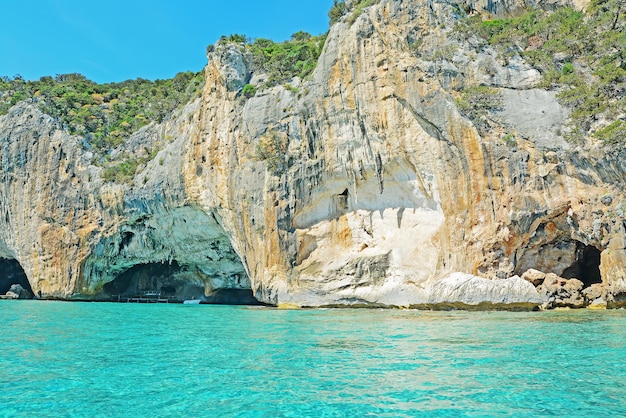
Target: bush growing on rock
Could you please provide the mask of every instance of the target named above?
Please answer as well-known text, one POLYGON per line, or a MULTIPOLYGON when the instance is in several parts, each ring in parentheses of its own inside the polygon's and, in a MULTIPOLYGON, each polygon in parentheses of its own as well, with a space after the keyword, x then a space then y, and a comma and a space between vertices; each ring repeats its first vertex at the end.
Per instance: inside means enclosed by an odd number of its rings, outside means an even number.
POLYGON ((303 78, 307 77, 315 68, 327 35, 313 36, 305 32, 298 32, 293 35, 289 41, 277 43, 268 39, 260 38, 246 46, 252 55, 252 63, 254 68, 265 72, 269 75, 267 83, 268 87, 284 83, 296 77, 303 78))
POLYGON ((227 36, 223 35, 220 39, 220 41, 230 43, 244 44, 248 42, 249 40, 246 35, 240 34, 231 34, 227 36))
POLYGON ((356 2, 355 2, 353 6, 353 10, 351 15, 348 21, 352 25, 356 20, 363 12, 366 8, 375 4, 379 2, 379 0, 360 0, 356 2))
POLYGON ((345 1, 341 0, 334 0, 334 3, 328 13, 329 20, 329 24, 332 25, 337 22, 341 19, 345 13, 347 8, 345 1))
POLYGON ((625 138, 621 128, 623 121, 618 120, 626 107, 626 3, 622 0, 592 0, 586 13, 567 7, 561 7, 553 11, 529 9, 519 16, 513 18, 484 20, 478 15, 460 21, 455 30, 466 39, 474 35, 496 48, 504 59, 517 53, 541 72, 543 80, 540 87, 559 89, 559 101, 572 110, 569 138, 574 141, 590 134, 608 144, 623 143, 625 138))
POLYGON ((617 144, 624 141, 626 138, 626 121, 622 120, 618 120, 595 132, 595 136, 599 139, 608 144, 617 144))
POLYGON ((253 97, 256 93, 256 88, 255 86, 250 84, 246 84, 243 88, 241 93, 244 98, 248 98, 253 97))
POLYGON ((271 131, 260 138, 256 148, 256 155, 259 160, 266 162, 269 171, 274 175, 279 175, 284 168, 285 162, 285 155, 287 151, 288 142, 286 134, 275 131, 271 131))
MULTIPOLYGON (((249 57, 252 71, 267 73, 268 77, 265 83, 257 88, 271 87, 285 83, 296 77, 303 78, 307 77, 315 68, 325 42, 327 34, 316 36, 300 31, 293 34, 289 40, 284 42, 277 42, 264 38, 258 38, 253 41, 243 35, 236 35, 222 36, 218 43, 232 43, 243 46, 249 57)), ((251 94, 251 86, 245 93, 251 94)))
POLYGON ((328 13, 329 21, 330 25, 332 25, 340 20, 349 10, 351 13, 347 20, 347 22, 351 25, 355 22, 358 17, 363 13, 366 8, 375 4, 381 0, 358 0, 353 2, 350 10, 344 0, 334 0, 334 3, 328 13))
POLYGON ((486 86, 474 86, 466 88, 454 101, 458 109, 467 117, 473 121, 475 125, 479 130, 483 130, 487 129, 489 125, 488 120, 488 113, 501 109, 503 102, 498 89, 486 86))

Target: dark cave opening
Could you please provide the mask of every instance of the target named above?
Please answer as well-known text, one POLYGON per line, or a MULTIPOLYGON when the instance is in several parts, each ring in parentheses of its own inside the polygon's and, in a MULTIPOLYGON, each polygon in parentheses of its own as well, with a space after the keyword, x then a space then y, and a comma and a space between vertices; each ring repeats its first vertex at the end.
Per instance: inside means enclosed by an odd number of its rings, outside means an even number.
POLYGON ((205 297, 204 300, 208 303, 213 304, 236 305, 261 305, 261 303, 255 298, 251 289, 217 289, 210 295, 205 297))
POLYGON ((349 192, 347 188, 344 191, 338 195, 338 200, 339 208, 343 210, 347 210, 348 208, 348 200, 349 192))
POLYGON ((112 281, 104 285, 103 290, 107 295, 134 296, 138 296, 146 292, 160 292, 166 296, 171 296, 175 294, 177 289, 174 284, 169 283, 171 277, 175 276, 182 270, 175 260, 170 263, 161 262, 153 263, 138 264, 121 273, 112 281))
POLYGON ((121 239, 118 250, 121 252, 124 248, 128 247, 132 241, 134 237, 134 233, 129 231, 126 231, 122 233, 121 239))
POLYGON ((601 258, 601 251, 594 247, 577 241, 576 256, 576 261, 569 267, 565 270, 561 276, 565 278, 576 278, 582 281, 585 287, 588 287, 596 283, 601 283, 602 279, 599 267, 601 258))
POLYGON ((176 260, 169 262, 159 262, 138 264, 121 273, 112 281, 103 286, 103 299, 113 301, 149 296, 172 302, 181 302, 187 299, 200 299, 203 303, 216 304, 245 305, 255 305, 260 304, 254 297, 251 289, 214 289, 209 295, 205 295, 204 280, 208 278, 194 268, 182 267, 176 260))
POLYGON ((8 259, 0 258, 0 295, 4 295, 10 288, 14 284, 18 284, 31 293, 33 293, 31 286, 25 273, 22 267, 18 261, 14 259, 8 259))

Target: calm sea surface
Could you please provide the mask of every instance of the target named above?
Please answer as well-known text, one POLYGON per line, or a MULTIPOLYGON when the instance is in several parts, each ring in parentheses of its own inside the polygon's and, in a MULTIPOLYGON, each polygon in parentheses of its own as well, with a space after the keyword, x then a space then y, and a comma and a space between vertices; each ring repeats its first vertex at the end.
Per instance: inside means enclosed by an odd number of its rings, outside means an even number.
POLYGON ((586 311, 519 313, 495 312, 437 312, 386 310, 312 310, 294 311, 247 307, 0 301, 0 416, 239 416, 248 417, 421 416, 626 416, 626 311, 586 311))

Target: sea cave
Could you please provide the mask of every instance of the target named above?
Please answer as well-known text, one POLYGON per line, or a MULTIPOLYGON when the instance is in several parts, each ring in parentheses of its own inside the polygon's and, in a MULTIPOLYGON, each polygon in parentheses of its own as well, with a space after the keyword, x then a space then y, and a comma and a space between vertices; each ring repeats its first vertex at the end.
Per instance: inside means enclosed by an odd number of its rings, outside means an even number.
POLYGON ((115 279, 104 285, 101 298, 105 300, 123 300, 145 296, 154 297, 171 302, 181 302, 187 299, 200 299, 203 303, 220 304, 230 304, 255 305, 259 303, 254 297, 251 289, 223 288, 216 288, 212 286, 213 280, 198 269, 194 267, 181 266, 175 259, 170 262, 154 262, 137 264, 118 275, 115 279))
POLYGON ((590 245, 586 245, 576 240, 576 252, 575 261, 571 266, 564 270, 561 276, 565 278, 576 278, 580 280, 584 283, 584 287, 588 287, 596 283, 601 283, 602 281, 600 270, 601 251, 595 247, 590 245))

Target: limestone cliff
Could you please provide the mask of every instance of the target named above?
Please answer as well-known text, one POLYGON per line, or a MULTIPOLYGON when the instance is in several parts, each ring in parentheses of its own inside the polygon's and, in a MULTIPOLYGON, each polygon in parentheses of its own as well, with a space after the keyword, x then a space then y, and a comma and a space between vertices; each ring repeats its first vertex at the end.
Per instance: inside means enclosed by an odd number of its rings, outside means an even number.
MULTIPOLYGON (((0 118, 0 137, 3 141, 3 153, 0 159, 3 169, 3 180, 0 195, 0 258, 18 261, 33 290, 42 297, 69 299, 109 299, 114 295, 130 295, 162 288, 166 296, 179 299, 205 294, 208 300, 229 301, 229 295, 220 295, 220 291, 226 289, 233 291, 251 289, 244 269, 212 211, 204 211, 187 199, 181 173, 187 142, 194 126, 192 116, 197 110, 197 103, 190 104, 175 117, 161 125, 150 125, 136 134, 124 147, 130 154, 142 154, 144 146, 161 144, 163 150, 137 174, 133 185, 103 184, 100 176, 101 168, 90 164, 92 154, 83 150, 79 138, 68 136, 51 117, 42 114, 26 102, 13 108, 8 115, 0 118)), ((242 299, 253 300, 244 295, 242 299)))
MULTIPOLYGON (((159 125, 150 125, 134 135, 124 151, 138 154, 148 145, 160 144, 161 152, 137 172, 132 185, 104 184, 78 138, 69 136, 51 119, 24 102, 0 119, 0 258, 19 261, 34 292, 44 297, 106 299, 112 295, 161 288, 182 299, 202 291, 209 301, 225 289, 251 289, 256 299, 270 304, 321 305, 421 306, 459 302, 466 304, 539 304, 543 300, 530 283, 516 277, 531 268, 583 281, 585 288, 600 282, 616 297, 626 290, 625 199, 623 187, 626 171, 624 148, 604 149, 592 141, 577 147, 565 141, 560 134, 569 116, 550 91, 537 88, 539 73, 517 56, 503 63, 489 46, 478 49, 471 39, 460 39, 452 33, 460 8, 505 16, 527 1, 477 2, 410 0, 384 0, 366 10, 352 22, 346 17, 332 27, 312 78, 263 90, 248 99, 240 95, 244 84, 257 83, 265 76, 254 71, 244 47, 236 44, 218 43, 208 57, 203 96, 159 125), (485 124, 467 119, 454 101, 467 86, 486 85, 497 89, 503 105, 489 114, 485 124)), ((535 1, 538 6, 553 7, 566 1, 535 1)))

